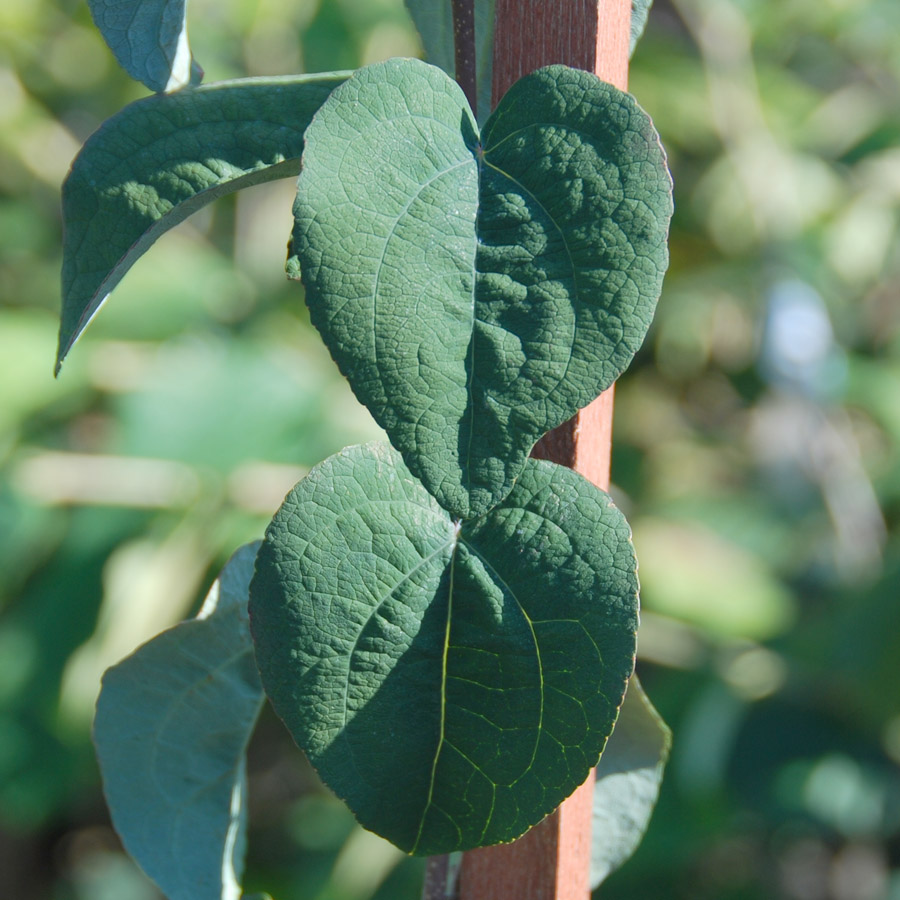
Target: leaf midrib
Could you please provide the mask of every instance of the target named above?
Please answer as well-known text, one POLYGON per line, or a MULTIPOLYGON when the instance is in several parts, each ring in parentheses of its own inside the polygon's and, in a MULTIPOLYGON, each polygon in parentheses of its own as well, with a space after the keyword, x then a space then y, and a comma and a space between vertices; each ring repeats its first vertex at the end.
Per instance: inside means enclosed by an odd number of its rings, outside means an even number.
POLYGON ((394 219, 389 232, 384 239, 381 257, 377 263, 375 279, 372 291, 372 320, 375 324, 376 334, 372 342, 373 358, 373 365, 380 374, 377 333, 377 314, 378 300, 381 278, 388 247, 394 236, 400 223, 407 215, 411 207, 419 198, 425 190, 441 178, 470 163, 471 159, 464 159, 435 173, 412 194, 403 208, 394 219))
POLYGON ((428 813, 431 808, 438 761, 445 742, 447 665, 452 617, 453 598, 455 569, 459 539, 459 523, 455 523, 454 549, 451 555, 447 610, 442 658, 442 668, 440 694, 440 714, 439 735, 430 773, 428 794, 425 806, 421 815, 418 833, 411 853, 415 854, 421 841, 428 813))
MULTIPOLYGON (((163 784, 158 779, 158 771, 157 760, 159 756, 160 744, 159 738, 178 709, 189 695, 198 690, 198 685, 207 680, 214 679, 244 657, 253 654, 252 644, 241 648, 209 669, 208 661, 196 656, 190 648, 189 641, 197 623, 210 621, 212 616, 205 619, 195 619, 180 623, 173 627, 182 629, 178 646, 179 651, 186 654, 205 670, 202 677, 185 684, 178 693, 170 697, 163 717, 155 731, 155 736, 152 746, 148 770, 161 795, 167 798, 174 808, 179 809, 208 787, 202 787, 178 802, 169 799, 163 784)), ((260 688, 259 708, 266 698, 260 688)), ((244 746, 249 742, 249 731, 244 746)))
POLYGON ((443 545, 438 547, 427 556, 422 558, 379 598, 361 625, 347 654, 348 664, 348 669, 342 705, 342 719, 341 732, 345 730, 348 723, 349 675, 352 668, 352 661, 362 635, 385 602, 392 598, 399 587, 409 581, 415 573, 422 570, 433 560, 451 548, 451 591, 452 589, 452 569, 457 539, 455 534, 452 539, 443 545))
MULTIPOLYGON (((460 544, 479 560, 503 591, 512 599, 529 628, 533 643, 538 667, 540 704, 535 740, 531 758, 518 777, 509 787, 513 786, 530 771, 535 761, 543 732, 543 723, 545 692, 542 657, 533 622, 515 593, 503 577, 474 544, 459 535, 451 559, 451 566, 447 614, 442 661, 441 706, 438 743, 432 763, 427 800, 420 819, 419 830, 411 854, 415 854, 421 841, 428 812, 432 808, 437 766, 444 744, 454 746, 445 738, 447 666, 452 616, 454 577, 458 548, 460 544)), ((482 839, 490 827, 494 808, 485 823, 482 833, 482 839)), ((454 747, 457 753, 469 762, 480 773, 480 768, 460 751, 454 747)))
POLYGON ((461 543, 480 560, 485 567, 494 577, 504 591, 513 599, 523 618, 527 624, 533 641, 538 668, 540 691, 540 707, 534 748, 528 765, 519 777, 510 786, 514 785, 532 766, 536 758, 543 727, 543 722, 545 691, 542 660, 539 643, 534 628, 534 624, 516 594, 506 581, 484 555, 471 543, 461 538, 461 543))

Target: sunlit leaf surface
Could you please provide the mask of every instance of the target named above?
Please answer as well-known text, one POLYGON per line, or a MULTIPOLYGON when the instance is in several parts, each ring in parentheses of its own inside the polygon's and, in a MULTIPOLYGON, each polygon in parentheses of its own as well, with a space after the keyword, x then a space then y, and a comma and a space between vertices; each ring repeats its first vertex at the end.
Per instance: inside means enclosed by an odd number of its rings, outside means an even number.
POLYGON ((294 252, 288 271, 302 276, 312 317, 343 373, 425 487, 457 518, 481 515, 508 494, 536 440, 588 404, 627 367, 649 327, 667 263, 666 235, 672 207, 670 179, 653 125, 632 98, 584 71, 550 66, 520 80, 504 97, 479 136, 462 91, 444 72, 415 60, 393 60, 358 71, 332 94, 306 132, 306 145, 295 207, 294 252))
POLYGON ((552 810, 588 776, 610 732, 633 664, 637 610, 636 565, 627 524, 606 494, 569 469, 529 459, 507 500, 483 516, 460 523, 449 516, 410 474, 397 452, 384 443, 351 447, 320 464, 291 492, 267 531, 251 592, 251 622, 263 682, 275 708, 326 783, 347 802, 362 824, 411 853, 429 855, 512 840, 552 810))

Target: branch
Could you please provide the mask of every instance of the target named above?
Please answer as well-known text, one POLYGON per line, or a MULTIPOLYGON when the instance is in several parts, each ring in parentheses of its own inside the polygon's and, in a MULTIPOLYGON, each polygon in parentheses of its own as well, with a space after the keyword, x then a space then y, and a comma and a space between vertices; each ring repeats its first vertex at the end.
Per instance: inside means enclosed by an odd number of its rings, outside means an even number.
POLYGON ((456 79, 465 94, 473 113, 477 117, 476 55, 475 48, 474 0, 452 0, 452 8, 454 32, 455 60, 456 79))

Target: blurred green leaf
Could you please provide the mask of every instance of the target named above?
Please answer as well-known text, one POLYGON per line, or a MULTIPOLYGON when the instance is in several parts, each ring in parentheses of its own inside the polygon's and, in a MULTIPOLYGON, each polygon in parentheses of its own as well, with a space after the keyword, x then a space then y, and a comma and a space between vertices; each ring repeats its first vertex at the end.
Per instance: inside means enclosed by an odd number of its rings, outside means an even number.
POLYGON ((175 91, 188 85, 193 80, 198 81, 203 72, 197 67, 193 67, 187 34, 187 0, 89 0, 89 6, 94 21, 119 63, 132 76, 156 92, 175 91))
MULTIPOLYGON (((0 697, 0 820, 4 828, 28 831, 56 818, 94 770, 87 729, 75 731, 60 720, 61 683, 73 654, 94 632, 100 610, 106 559, 119 541, 126 540, 148 524, 146 515, 129 510, 76 509, 64 512, 32 509, 29 514, 45 518, 44 543, 34 534, 35 546, 18 545, 20 556, 10 565, 27 567, 31 560, 43 563, 32 572, 25 571, 20 585, 15 577, 4 578, 5 586, 14 590, 0 619, 0 650, 3 654, 0 697), (45 521, 51 515, 55 521, 54 527, 45 521)), ((0 530, 24 526, 21 516, 28 513, 28 506, 19 501, 19 516, 6 520, 4 504, 0 504, 0 530)), ((28 537, 23 527, 18 539, 28 537)))
POLYGON ((591 888, 596 889, 611 872, 620 867, 636 850, 647 828, 658 797, 660 785, 671 744, 671 732, 648 699, 637 677, 632 675, 616 724, 596 768, 592 821, 591 888))
POLYGON ((16 310, 0 309, 0 458, 11 448, 5 445, 31 417, 63 404, 84 393, 86 379, 83 366, 75 369, 65 385, 60 386, 53 380, 48 358, 48 349, 52 345, 58 325, 55 316, 42 310, 30 309, 16 310))
POLYGON ((303 345, 245 336, 239 341, 219 339, 171 341, 147 361, 146 382, 137 389, 114 399, 120 428, 114 450, 122 454, 177 460, 199 467, 202 472, 213 468, 226 476, 246 462, 263 459, 268 463, 311 466, 348 444, 382 435, 339 376, 320 341, 312 333, 303 345))
POLYGON ((224 82, 137 101, 110 119, 84 144, 63 187, 64 251, 62 278, 63 300, 57 371, 72 345, 131 266, 160 235, 212 200, 247 186, 298 173, 305 129, 316 110, 346 74, 330 74, 224 82))
POLYGON ((171 900, 233 900, 238 897, 245 847, 246 818, 245 749, 263 700, 249 633, 247 598, 258 544, 249 544, 237 551, 220 574, 197 617, 163 632, 106 673, 97 707, 94 736, 112 820, 128 851, 171 900))
POLYGON ((761 639, 782 633, 792 623, 795 613, 790 594, 773 574, 766 562, 712 531, 695 523, 671 521, 647 517, 633 520, 635 545, 641 557, 642 601, 647 608, 694 624, 713 635, 761 639))

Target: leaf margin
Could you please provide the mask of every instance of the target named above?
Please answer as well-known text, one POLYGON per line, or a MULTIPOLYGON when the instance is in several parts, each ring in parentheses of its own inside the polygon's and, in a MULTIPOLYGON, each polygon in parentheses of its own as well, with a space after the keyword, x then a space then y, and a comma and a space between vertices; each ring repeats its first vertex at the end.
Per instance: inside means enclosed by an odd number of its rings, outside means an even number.
POLYGON ((93 21, 120 66, 133 78, 157 93, 177 91, 191 84, 198 84, 203 74, 202 69, 194 62, 188 39, 187 14, 187 0, 87 0, 93 21), (129 19, 124 28, 119 17, 129 19))
MULTIPOLYGON (((630 538, 630 528, 607 494, 570 469, 546 461, 532 460, 522 480, 523 484, 534 475, 540 481, 547 478, 546 491, 540 494, 541 502, 547 501, 554 509, 560 502, 560 497, 566 493, 556 482, 560 478, 568 489, 586 491, 585 495, 578 493, 580 504, 602 503, 604 509, 611 514, 621 543, 616 552, 629 556, 630 565, 613 567, 617 577, 623 578, 628 587, 610 588, 610 596, 618 597, 617 615, 629 616, 623 596, 631 596, 633 617, 629 619, 630 644, 626 651, 621 648, 615 649, 615 642, 621 635, 613 628, 609 628, 600 641, 603 652, 595 645, 593 652, 598 652, 604 660, 608 660, 605 679, 609 677, 618 684, 619 668, 612 677, 607 673, 621 662, 622 676, 620 692, 616 697, 608 696, 606 700, 610 705, 609 729, 598 747, 585 753, 584 769, 574 776, 568 769, 564 774, 568 788, 552 798, 540 812, 524 824, 520 823, 504 832, 502 838, 493 834, 487 840, 487 825, 482 833, 482 841, 459 837, 464 844, 440 843, 446 838, 436 838, 434 833, 423 836, 426 815, 430 808, 435 772, 432 768, 427 794, 429 799, 416 823, 419 832, 405 843, 376 819, 372 818, 372 809, 379 817, 385 808, 394 806, 384 798, 379 803, 369 802, 369 811, 364 813, 359 807, 358 793, 360 784, 369 786, 369 764, 360 770, 360 753, 352 754, 357 761, 351 764, 345 759, 338 763, 328 758, 341 735, 331 736, 329 729, 320 729, 310 717, 310 709, 319 710, 318 701, 314 702, 314 692, 311 685, 321 676, 324 680, 326 669, 316 672, 319 666, 341 658, 337 634, 333 626, 314 621, 312 617, 293 609, 287 614, 291 623, 327 636, 324 656, 320 658, 317 650, 301 649, 299 644, 290 644, 288 622, 274 619, 270 608, 281 603, 281 591, 286 589, 284 580, 279 587, 272 588, 272 577, 287 579, 292 586, 298 584, 292 568, 299 558, 317 558, 321 551, 315 543, 318 533, 301 534, 296 545, 286 544, 275 534, 279 526, 278 517, 289 518, 295 523, 304 523, 309 518, 294 500, 298 493, 309 489, 311 507, 328 503, 327 517, 335 522, 346 517, 348 521, 371 522, 370 514, 364 514, 352 506, 344 510, 343 503, 351 490, 348 472, 341 470, 340 475, 341 492, 328 488, 325 479, 333 474, 328 472, 330 466, 362 458, 367 465, 369 460, 380 467, 376 483, 377 503, 386 502, 383 493, 392 489, 385 486, 395 482, 402 483, 404 493, 410 484, 416 496, 421 498, 431 513, 449 525, 453 524, 449 516, 422 487, 420 482, 410 474, 398 452, 385 442, 372 442, 367 444, 348 447, 314 467, 308 476, 291 491, 270 525, 257 562, 257 571, 251 589, 250 611, 251 623, 264 686, 275 710, 321 777, 333 792, 346 803, 363 827, 374 831, 394 843, 406 852, 416 855, 430 855, 515 840, 547 814, 582 782, 601 754, 621 705, 626 685, 634 664, 634 642, 637 626, 638 592, 634 551, 630 538), (303 674, 285 665, 286 653, 295 661, 302 659, 301 667, 309 665, 303 674), (309 739, 303 736, 303 728, 315 736, 309 739), (288 706, 295 702, 306 704, 298 707, 288 706), (388 470, 390 466, 396 466, 396 474, 388 470), (616 594, 614 590, 624 590, 625 594, 616 594), (624 654, 618 663, 614 661, 620 654, 624 654), (366 460, 365 453, 374 453, 366 460)), ((480 522, 458 522, 454 525, 460 546, 474 545, 477 551, 484 534, 497 533, 491 514, 503 514, 504 510, 495 507, 486 514, 480 522), (459 534, 467 526, 472 535, 459 534), (483 536, 476 537, 480 527, 483 536)), ((327 609, 334 622, 355 623, 358 617, 339 605, 327 604, 324 599, 322 579, 320 575, 308 574, 312 600, 310 609, 327 609)), ((352 576, 364 568, 369 571, 369 563, 360 561, 356 551, 341 544, 333 543, 329 540, 323 545, 332 548, 336 560, 344 560, 349 572, 352 576)), ((573 644, 569 641, 563 650, 557 646, 552 652, 557 666, 563 657, 570 661, 573 644)), ((421 723, 421 716, 412 708, 412 694, 406 694, 405 714, 421 723)), ((441 736, 431 757, 433 766, 437 766, 443 740, 441 736)), ((392 726, 379 719, 378 733, 393 733, 392 726)), ((558 640, 558 634, 544 640, 542 654, 558 640)), ((359 494, 368 502, 374 499, 362 487, 359 494)), ((438 605, 430 598, 423 608, 433 610, 438 605)), ((570 676, 568 663, 558 671, 566 677, 570 676)), ((335 596, 343 598, 350 604, 349 595, 340 590, 335 596)), ((366 662, 366 671, 375 671, 376 662, 366 662)), ((450 621, 448 617, 444 641, 449 641, 450 621)), ((603 518, 603 528, 612 530, 609 519, 603 518)), ((330 722, 333 718, 333 714, 326 711, 321 714, 330 722)), ((358 634, 353 644, 354 652, 360 641, 358 634)), ((371 595, 373 585, 369 585, 364 592, 371 595)), ((400 744, 406 749, 409 743, 408 738, 400 744)), ((547 762, 545 757, 539 765, 546 768, 547 762)), ((402 770, 407 773, 412 771, 407 765, 402 770)), ((452 574, 453 561, 447 563, 452 574)), ((329 683, 335 676, 329 671, 329 683)), ((530 768, 523 773, 531 777, 530 768)), ((447 786, 446 782, 442 789, 446 795, 447 786)), ((376 613, 374 608, 367 621, 376 613)), ((613 539, 604 531, 608 540, 613 539)), ((405 574, 400 583, 407 579, 405 574)), ((396 793, 393 787, 391 797, 396 793)), ((431 553, 429 559, 437 554, 431 553)))
POLYGON ((593 798, 590 889, 595 890, 636 852, 649 826, 658 798, 662 780, 672 746, 672 732, 653 705, 635 672, 630 679, 616 725, 596 768, 593 798), (632 815, 622 815, 624 799, 631 800, 632 815), (615 818, 606 812, 609 806, 615 806, 620 814, 615 818), (610 829, 617 841, 611 849, 607 842, 610 829))

